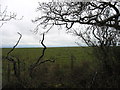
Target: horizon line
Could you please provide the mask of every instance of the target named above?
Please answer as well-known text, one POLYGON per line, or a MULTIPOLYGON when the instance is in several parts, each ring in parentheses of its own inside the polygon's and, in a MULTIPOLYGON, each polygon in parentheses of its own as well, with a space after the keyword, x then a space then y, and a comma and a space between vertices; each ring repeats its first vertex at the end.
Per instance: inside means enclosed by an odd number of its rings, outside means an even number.
MULTIPOLYGON (((35 46, 31 45, 29 46, 18 46, 15 48, 43 48, 45 47, 39 46, 35 46)), ((50 47, 87 47, 84 45, 85 46, 81 46, 75 45, 69 46, 65 45, 67 46, 45 46, 49 48, 50 47)), ((3 46, 0 48, 12 48, 14 46, 3 46)))

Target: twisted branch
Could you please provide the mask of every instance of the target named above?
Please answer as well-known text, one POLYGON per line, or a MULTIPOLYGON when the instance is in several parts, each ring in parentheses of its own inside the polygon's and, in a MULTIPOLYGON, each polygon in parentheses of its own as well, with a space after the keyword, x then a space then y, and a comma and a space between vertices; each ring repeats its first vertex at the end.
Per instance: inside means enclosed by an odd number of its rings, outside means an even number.
POLYGON ((43 33, 43 38, 42 37, 41 43, 43 47, 42 54, 34 64, 30 65, 30 68, 29 69, 30 69, 30 73, 29 74, 31 78, 34 76, 32 75, 34 70, 38 65, 41 65, 42 63, 45 63, 45 62, 55 62, 55 60, 42 60, 43 57, 44 57, 46 48, 47 49, 47 48, 43 42, 44 42, 45 33, 43 33), (42 60, 42 61, 41 60, 42 60))
POLYGON ((22 37, 22 36, 18 31, 18 33, 20 36, 17 42, 13 47, 7 54, 7 58, 12 51, 13 53, 13 51, 19 43, 22 37))
MULTIPOLYGON (((17 62, 15 61, 14 56, 10 56, 10 52, 11 54, 19 43, 22 37, 22 33, 21 35, 18 31, 18 33, 20 36, 17 42, 13 47, 7 54, 6 59, 11 62, 13 63, 13 67, 15 76, 17 76, 17 72, 16 65, 17 62)), ((19 61, 17 58, 16 59, 19 61)))

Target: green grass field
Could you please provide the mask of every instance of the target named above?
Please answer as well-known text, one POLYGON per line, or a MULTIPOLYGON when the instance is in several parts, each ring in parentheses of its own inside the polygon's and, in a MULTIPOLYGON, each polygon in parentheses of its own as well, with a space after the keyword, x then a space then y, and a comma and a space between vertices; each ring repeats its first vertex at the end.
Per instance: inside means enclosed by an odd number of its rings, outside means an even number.
MULTIPOLYGON (((83 77, 91 79, 93 77, 89 77, 95 72, 95 68, 97 67, 97 63, 95 58, 93 54, 92 53, 92 48, 88 47, 58 47, 56 48, 47 48, 45 53, 44 60, 49 59, 54 59, 55 61, 54 63, 48 62, 44 63, 39 66, 34 74, 36 78, 31 80, 28 73, 29 73, 28 70, 29 66, 33 63, 40 57, 42 50, 42 48, 17 48, 10 54, 20 59, 21 65, 21 77, 26 84, 26 87, 40 87, 44 82, 45 84, 46 85, 52 87, 64 87, 68 86, 69 87, 77 87, 79 84, 78 85, 74 83, 73 85, 74 79, 71 81, 70 77, 72 76, 70 75, 71 71, 75 76, 73 77, 80 79, 81 81, 83 77), (73 73, 71 70, 71 64, 74 70, 73 71, 73 73), (63 77, 62 80, 59 81, 59 77, 60 78, 63 77), (60 83, 64 83, 65 86, 64 86, 60 83), (70 61, 73 60, 72 62, 70 61), (23 64, 24 62, 24 66, 23 64), (72 86, 71 85, 72 83, 72 86)), ((2 51, 3 60, 2 63, 3 69, 2 67, 3 73, 3 85, 10 84, 10 82, 15 83, 16 83, 16 79, 13 73, 13 65, 5 59, 4 58, 10 50, 12 48, 3 48, 2 51), (10 77, 9 75, 10 80, 8 83, 8 64, 10 64, 9 68, 10 70, 10 77)), ((74 81, 77 83, 79 82, 74 81)))
MULTIPOLYGON (((56 63, 58 63, 62 65, 67 64, 71 63, 70 62, 71 55, 72 55, 76 58, 75 62, 77 63, 75 64, 80 64, 81 61, 86 60, 88 61, 89 60, 93 61, 94 57, 92 54, 92 48, 88 48, 87 46, 87 48, 71 47, 63 47, 59 48, 47 48, 45 54, 44 59, 55 58, 56 63)), ((24 63, 28 64, 32 63, 38 59, 41 54, 42 50, 42 48, 17 48, 10 54, 17 57, 21 59, 19 60, 26 62, 24 63)), ((2 50, 2 54, 3 56, 7 55, 8 51, 10 51, 10 48, 3 48, 2 50)))
MULTIPOLYGON (((47 48, 43 60, 52 59, 50 60, 54 59, 56 61, 54 62, 47 62, 42 64, 38 66, 37 67, 33 73, 34 78, 31 78, 29 75, 29 68, 31 64, 35 63, 40 56, 41 56, 42 48, 16 48, 10 55, 20 59, 20 80, 17 79, 14 74, 13 68, 13 64, 4 58, 11 49, 12 48, 3 48, 2 51, 2 58, 3 56, 2 63, 2 76, 3 86, 10 87, 10 86, 13 87, 20 84, 20 83, 26 88, 32 88, 51 87, 68 87, 72 88, 77 87, 89 87, 91 84, 91 82, 96 71, 99 67, 97 60, 97 59, 93 53, 93 47, 58 47, 54 48, 47 48), (21 80, 22 82, 22 83, 20 82, 21 80)), ((95 86, 103 87, 99 85, 101 81, 98 80, 98 85, 95 86)), ((118 55, 116 56, 119 56, 119 52, 118 52, 120 48, 118 46, 117 53, 118 55)), ((104 83, 101 83, 101 85, 104 85, 104 83)))

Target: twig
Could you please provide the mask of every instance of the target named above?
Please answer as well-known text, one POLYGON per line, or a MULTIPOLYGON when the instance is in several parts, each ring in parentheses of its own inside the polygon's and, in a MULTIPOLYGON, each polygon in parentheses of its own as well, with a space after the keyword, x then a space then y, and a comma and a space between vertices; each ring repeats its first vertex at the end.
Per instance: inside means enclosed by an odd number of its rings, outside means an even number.
POLYGON ((97 71, 96 71, 92 79, 92 81, 90 87, 91 89, 93 85, 94 85, 96 77, 98 73, 97 71))
POLYGON ((16 20, 22 20, 23 18, 23 16, 19 19, 16 18, 17 14, 9 12, 11 13, 9 15, 7 12, 7 5, 6 7, 2 12, 1 8, 1 4, 0 6, 0 28, 7 22, 13 19, 16 20))
POLYGON ((6 22, 2 23, 1 22, 0 28, 6 23, 6 22))
POLYGON ((45 61, 41 61, 38 65, 40 65, 41 64, 49 61, 50 62, 55 62, 55 60, 43 60, 45 61))

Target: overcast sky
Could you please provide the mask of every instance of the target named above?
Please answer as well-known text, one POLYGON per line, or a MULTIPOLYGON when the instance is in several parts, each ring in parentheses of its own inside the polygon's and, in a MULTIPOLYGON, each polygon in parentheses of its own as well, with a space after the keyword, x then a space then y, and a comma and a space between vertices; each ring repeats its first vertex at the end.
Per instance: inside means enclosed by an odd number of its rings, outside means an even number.
MULTIPOLYGON (((0 0, 1 8, 1 10, 4 10, 7 5, 7 10, 9 15, 10 12, 13 12, 17 14, 17 17, 18 19, 24 16, 22 20, 12 20, 8 22, 1 27, 2 33, 2 47, 11 47, 15 44, 19 37, 20 36, 16 33, 19 32, 22 34, 22 38, 18 46, 19 47, 31 47, 29 46, 37 47, 41 46, 39 42, 39 41, 41 37, 39 34, 35 34, 30 30, 34 30, 34 29, 36 25, 31 22, 32 19, 36 19, 34 18, 39 15, 39 12, 36 12, 36 10, 38 6, 38 2, 47 1, 47 2, 51 0, 0 0)), ((56 28, 52 28, 50 32, 45 36, 45 45, 49 47, 60 46, 79 46, 75 43, 77 39, 76 37, 66 33, 65 30, 66 29, 59 30, 56 28)))

